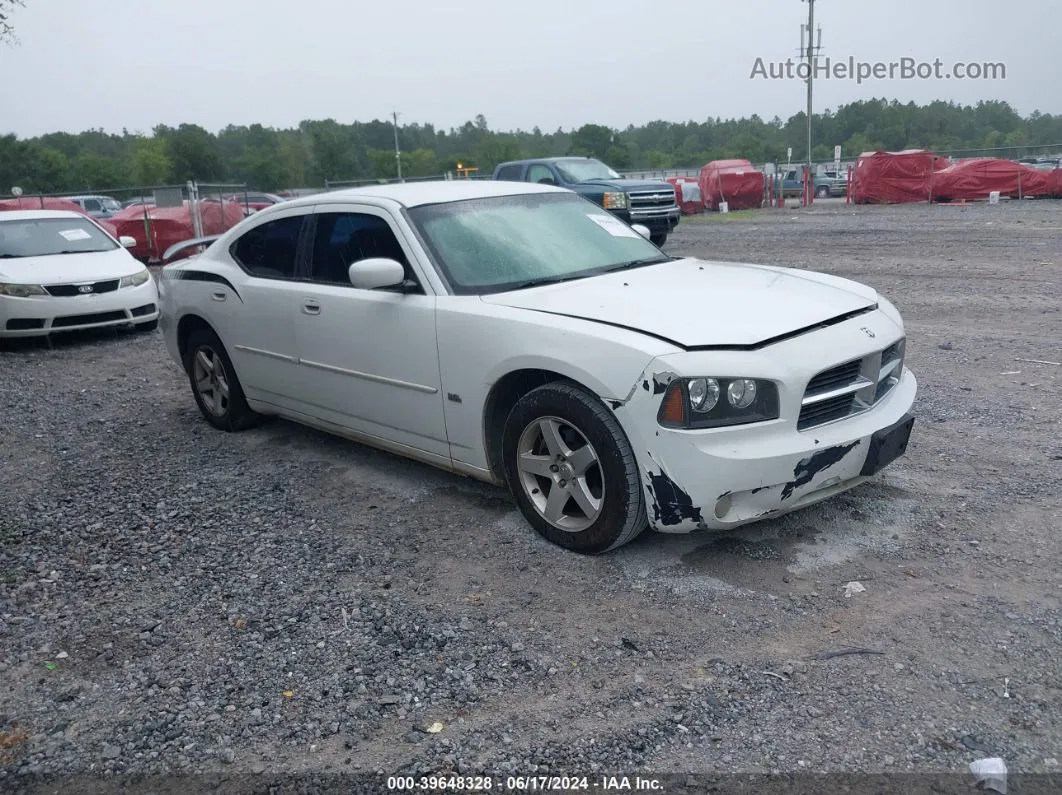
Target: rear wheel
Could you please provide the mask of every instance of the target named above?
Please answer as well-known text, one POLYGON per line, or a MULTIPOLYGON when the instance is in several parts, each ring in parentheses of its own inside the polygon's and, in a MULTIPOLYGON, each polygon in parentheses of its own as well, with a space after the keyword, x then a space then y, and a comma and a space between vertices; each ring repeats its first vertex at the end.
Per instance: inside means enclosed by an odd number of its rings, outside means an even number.
POLYGON ((237 376, 223 344, 214 332, 208 329, 200 329, 190 334, 184 359, 185 367, 196 402, 205 419, 216 428, 227 431, 239 431, 253 426, 261 420, 261 416, 249 408, 237 376))
POLYGON ((663 247, 666 242, 668 237, 668 233, 658 233, 656 234, 652 234, 650 237, 651 242, 658 247, 663 247))
POLYGON ((503 451, 507 481, 525 518, 541 536, 565 549, 585 554, 595 554, 614 549, 632 540, 647 527, 646 509, 634 454, 620 425, 600 400, 572 384, 552 383, 534 389, 518 401, 508 417, 503 436, 503 451))
POLYGON ((821 186, 816 189, 816 194, 815 194, 817 198, 827 198, 830 194, 828 186, 821 186))

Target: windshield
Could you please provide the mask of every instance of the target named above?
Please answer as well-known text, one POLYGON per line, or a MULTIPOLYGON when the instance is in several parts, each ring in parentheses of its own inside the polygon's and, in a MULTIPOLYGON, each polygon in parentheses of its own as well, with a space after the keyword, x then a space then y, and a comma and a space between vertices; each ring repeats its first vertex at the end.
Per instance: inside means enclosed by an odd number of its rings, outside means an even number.
POLYGON ((570 193, 549 193, 487 198, 412 208, 408 213, 456 294, 482 294, 595 275, 617 268, 668 261, 668 257, 623 222, 588 201, 570 193))
POLYGON ((555 165, 567 182, 576 183, 599 179, 620 179, 621 175, 597 159, 587 158, 589 159, 576 159, 555 161, 555 165))
POLYGON ((0 258, 14 258, 108 251, 117 248, 117 244, 90 221, 80 218, 48 218, 7 221, 0 219, 0 258))

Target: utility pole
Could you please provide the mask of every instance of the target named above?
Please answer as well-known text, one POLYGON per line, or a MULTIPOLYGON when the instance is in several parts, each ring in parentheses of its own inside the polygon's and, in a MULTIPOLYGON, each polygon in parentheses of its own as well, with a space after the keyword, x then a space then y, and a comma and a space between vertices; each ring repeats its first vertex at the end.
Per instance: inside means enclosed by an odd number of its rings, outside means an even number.
POLYGON ((808 66, 807 91, 807 162, 809 173, 813 167, 812 158, 812 124, 813 102, 813 87, 814 73, 817 53, 821 46, 821 26, 818 32, 818 41, 815 40, 814 11, 815 0, 807 0, 809 7, 809 11, 807 27, 807 45, 806 54, 808 66))
POLYGON ((398 182, 403 182, 401 163, 401 155, 399 145, 397 120, 399 115, 395 110, 393 113, 393 120, 394 138, 396 165, 398 182))

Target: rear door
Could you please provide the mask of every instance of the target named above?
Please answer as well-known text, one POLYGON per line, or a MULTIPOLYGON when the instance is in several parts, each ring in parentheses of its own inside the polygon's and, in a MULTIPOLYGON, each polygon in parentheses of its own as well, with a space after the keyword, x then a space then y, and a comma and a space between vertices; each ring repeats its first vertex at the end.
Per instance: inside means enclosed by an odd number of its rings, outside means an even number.
POLYGON ((249 398, 290 408, 300 375, 295 340, 293 318, 296 311, 300 279, 298 266, 312 208, 298 207, 274 215, 244 232, 230 247, 228 255, 237 265, 232 284, 214 283, 209 284, 212 315, 249 398))

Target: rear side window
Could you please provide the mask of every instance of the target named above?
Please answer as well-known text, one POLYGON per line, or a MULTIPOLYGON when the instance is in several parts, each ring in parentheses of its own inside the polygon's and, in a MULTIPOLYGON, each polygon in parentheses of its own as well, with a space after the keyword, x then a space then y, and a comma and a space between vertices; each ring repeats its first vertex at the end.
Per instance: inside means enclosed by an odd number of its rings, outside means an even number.
POLYGON ((254 276, 276 279, 290 279, 295 277, 298 242, 305 216, 301 215, 274 220, 256 227, 239 238, 233 246, 231 252, 238 263, 254 276))
POLYGON ((503 181, 520 181, 520 177, 523 165, 517 164, 502 166, 498 171, 496 179, 503 181))

